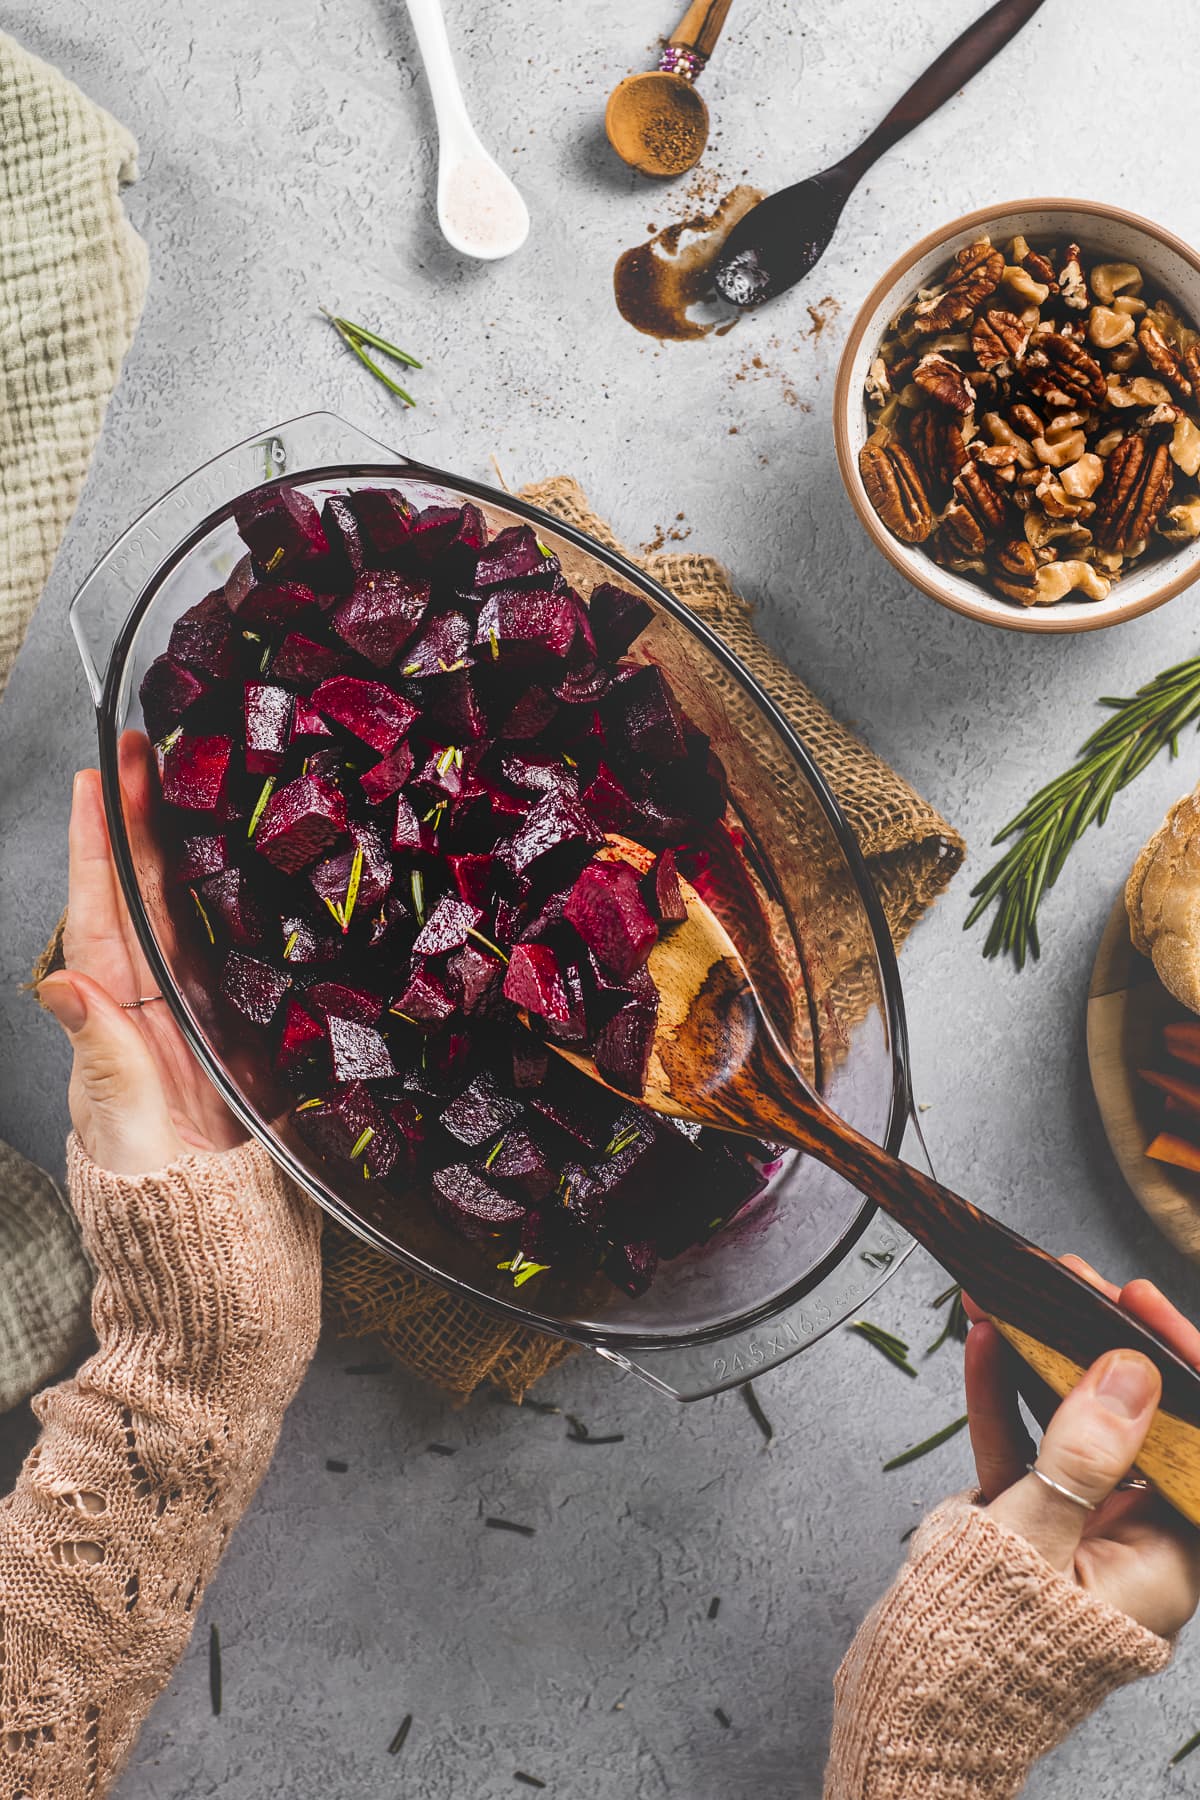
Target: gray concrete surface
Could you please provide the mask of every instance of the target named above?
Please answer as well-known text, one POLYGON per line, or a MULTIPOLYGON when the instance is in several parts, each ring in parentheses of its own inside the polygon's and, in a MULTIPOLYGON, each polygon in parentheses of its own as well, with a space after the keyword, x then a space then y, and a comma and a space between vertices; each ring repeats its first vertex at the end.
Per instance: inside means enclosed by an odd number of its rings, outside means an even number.
MULTIPOLYGON (((1002 61, 871 175, 808 287, 707 344, 660 346, 624 326, 609 297, 615 255, 683 208, 679 190, 651 188, 612 164, 598 129, 606 90, 676 23, 670 0, 615 0, 596 18, 554 0, 447 0, 479 127, 528 194, 535 230, 525 253, 501 267, 464 266, 435 237, 432 118, 403 11, 393 0, 217 0, 187 8, 130 0, 7 0, 0 21, 128 122, 142 143, 142 178, 128 202, 153 256, 150 300, 81 505, 0 713, 0 1132, 55 1164, 66 1120, 63 1046, 17 990, 63 894, 68 772, 92 755, 92 721, 65 623, 69 594, 113 536, 173 479, 245 433, 323 403, 401 447, 480 476, 494 452, 512 481, 570 469, 632 544, 669 527, 728 559, 779 649, 962 827, 972 863, 903 956, 918 1090, 939 1170, 1057 1250, 1075 1246, 1117 1277, 1144 1270, 1200 1313, 1200 1284, 1150 1231, 1113 1170, 1090 1097, 1082 1036, 1085 982, 1102 921, 1135 848, 1200 769, 1200 745, 1149 772, 1075 855, 1046 913, 1044 965, 1021 975, 985 962, 960 925, 992 832, 1094 724, 1094 696, 1126 689, 1195 649, 1194 598, 1109 633, 1054 641, 986 632, 910 593, 868 547, 837 482, 829 419, 833 371, 847 320, 885 261, 933 223, 988 200, 1055 191, 1112 199, 1200 239, 1186 94, 1197 71, 1193 7, 1183 0, 1051 2, 1002 61), (425 359, 415 414, 401 415, 316 317, 319 301, 385 324, 425 359), (806 302, 832 316, 814 335, 806 302)), ((819 1792, 834 1667, 856 1623, 899 1561, 901 1534, 932 1499, 968 1479, 962 1440, 892 1476, 880 1464, 960 1411, 958 1354, 943 1351, 910 1383, 843 1332, 760 1383, 780 1439, 769 1453, 737 1396, 681 1410, 581 1357, 545 1390, 625 1443, 591 1450, 563 1441, 562 1421, 479 1401, 463 1414, 400 1377, 347 1375, 363 1350, 327 1342, 287 1423, 280 1455, 212 1588, 194 1643, 143 1736, 121 1790, 128 1800, 308 1794, 486 1800, 519 1792, 512 1771, 526 1769, 572 1800, 812 1800, 819 1792), (209 1715, 205 1644, 213 1621, 225 1642, 225 1710, 209 1715), (493 1511, 537 1525, 529 1541, 481 1529, 493 1511), (416 1721, 402 1758, 385 1749, 407 1711, 416 1721)), ((839 156, 978 5, 919 0, 769 0, 739 7, 704 84, 717 130, 707 164, 719 192, 740 177, 778 186, 839 156)), ((1166 1757, 1200 1722, 1195 1638, 1163 1679, 1119 1697, 1033 1778, 1030 1795, 1112 1800, 1194 1787, 1200 1762, 1167 1776, 1166 1757)), ((920 1346, 939 1272, 915 1256, 871 1311, 920 1346)))

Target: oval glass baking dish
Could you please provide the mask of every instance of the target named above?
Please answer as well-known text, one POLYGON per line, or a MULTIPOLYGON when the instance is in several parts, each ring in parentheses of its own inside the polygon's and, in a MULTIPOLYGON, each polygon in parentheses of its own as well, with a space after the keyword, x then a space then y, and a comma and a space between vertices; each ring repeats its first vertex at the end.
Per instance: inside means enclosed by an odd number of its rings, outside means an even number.
POLYGON ((141 679, 180 616, 223 580, 244 551, 233 521, 233 503, 250 488, 283 477, 315 498, 366 486, 397 488, 415 505, 477 503, 493 529, 531 522, 581 592, 610 579, 647 597, 655 616, 631 654, 661 664, 690 719, 710 736, 730 779, 728 826, 739 847, 737 901, 713 898, 749 961, 782 1035, 823 1094, 857 1128, 898 1151, 912 1114, 900 988, 890 936, 855 839, 817 767, 767 695, 706 625, 625 558, 521 499, 404 459, 330 414, 312 414, 289 422, 227 451, 171 490, 119 539, 78 592, 70 612, 97 710, 101 770, 114 853, 134 923, 162 992, 203 1065, 236 1114, 332 1216, 375 1247, 495 1312, 579 1342, 679 1398, 700 1398, 790 1356, 857 1309, 911 1247, 907 1237, 837 1176, 814 1161, 788 1155, 762 1196, 710 1242, 662 1265, 648 1294, 634 1300, 600 1279, 584 1284, 552 1273, 518 1291, 481 1251, 444 1226, 425 1197, 358 1184, 310 1151, 288 1122, 292 1102, 275 1075, 266 1043, 221 1001, 201 924, 170 880, 138 696, 141 679))

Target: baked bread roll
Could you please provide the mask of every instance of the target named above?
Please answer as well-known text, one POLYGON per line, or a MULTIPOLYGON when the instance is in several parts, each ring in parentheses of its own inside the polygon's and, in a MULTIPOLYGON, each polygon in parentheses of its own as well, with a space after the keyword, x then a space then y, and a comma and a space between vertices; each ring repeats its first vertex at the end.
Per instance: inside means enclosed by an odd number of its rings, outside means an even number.
POLYGON ((1133 947, 1150 958, 1163 985, 1183 1005, 1200 1014, 1200 788, 1176 802, 1160 828, 1140 852, 1127 883, 1125 896, 1133 947))

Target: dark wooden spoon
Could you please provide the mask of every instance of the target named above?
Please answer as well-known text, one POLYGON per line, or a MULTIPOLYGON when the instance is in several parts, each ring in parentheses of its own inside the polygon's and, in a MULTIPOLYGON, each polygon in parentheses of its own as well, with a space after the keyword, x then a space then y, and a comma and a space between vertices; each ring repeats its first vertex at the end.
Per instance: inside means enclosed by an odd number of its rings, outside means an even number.
MULTIPOLYGON (((661 998, 644 1104, 660 1113, 787 1143, 825 1163, 885 1210, 965 1286, 1022 1358, 1061 1396, 1071 1390, 1086 1367, 1107 1349, 1130 1348, 1148 1355, 1163 1376, 1163 1396, 1138 1466, 1185 1517, 1200 1525, 1200 1375, 1153 1333, 1048 1254, 923 1173, 894 1157, 843 1120, 812 1090, 783 1048, 755 993, 745 962, 718 919, 689 884, 681 882, 688 918, 665 932, 650 954, 649 968, 661 998)), ((648 854, 638 846, 612 836, 609 851, 644 869, 648 854)), ((557 1046, 550 1046, 587 1075, 602 1080, 593 1062, 557 1046)))
POLYGON ((863 143, 833 167, 766 198, 736 225, 714 267, 715 286, 724 298, 739 308, 752 308, 785 291, 809 273, 828 246, 848 197, 868 168, 902 137, 924 121, 991 60, 1037 11, 1043 0, 1000 0, 961 34, 913 84, 863 143))

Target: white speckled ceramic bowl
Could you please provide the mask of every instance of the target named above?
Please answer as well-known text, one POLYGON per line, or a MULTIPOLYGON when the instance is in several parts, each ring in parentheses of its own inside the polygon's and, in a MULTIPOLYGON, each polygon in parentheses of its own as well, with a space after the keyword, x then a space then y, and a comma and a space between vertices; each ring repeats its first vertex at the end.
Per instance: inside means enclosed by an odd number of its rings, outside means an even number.
POLYGON ((940 568, 923 547, 903 544, 888 531, 868 500, 859 471, 858 454, 868 434, 864 380, 890 321, 920 288, 929 284, 959 250, 985 233, 998 243, 1021 233, 1035 244, 1040 240, 1077 241, 1095 257, 1136 262, 1143 270, 1148 288, 1162 289, 1184 316, 1200 325, 1200 254, 1166 229, 1127 211, 1089 201, 1043 198, 990 206, 959 218, 922 239, 887 271, 869 294, 854 323, 839 365, 834 404, 835 439, 842 478, 861 521, 881 552, 910 582, 939 603, 971 618, 1005 629, 1040 632, 1076 632, 1114 625, 1147 612, 1172 599, 1200 575, 1200 539, 1144 562, 1114 585, 1103 601, 1071 600, 1040 608, 1025 608, 991 592, 973 580, 940 568))

